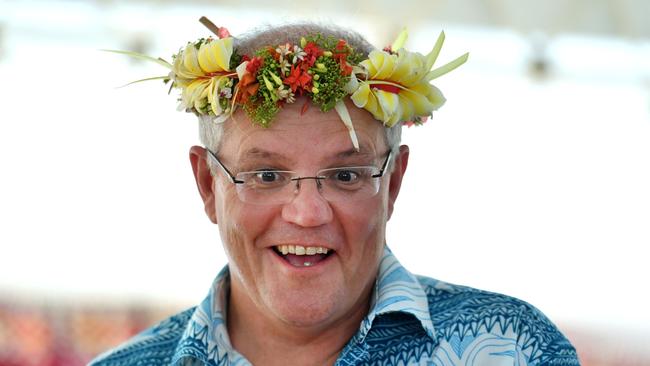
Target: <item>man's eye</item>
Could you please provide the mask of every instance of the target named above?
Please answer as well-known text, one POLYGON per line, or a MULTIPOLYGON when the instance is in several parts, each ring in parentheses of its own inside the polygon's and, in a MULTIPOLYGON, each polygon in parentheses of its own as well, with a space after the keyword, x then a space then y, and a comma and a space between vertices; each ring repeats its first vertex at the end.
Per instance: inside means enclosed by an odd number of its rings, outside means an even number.
POLYGON ((277 182, 282 180, 282 176, 278 173, 273 171, 259 171, 261 172, 257 172, 255 176, 257 181, 261 182, 262 183, 272 183, 277 182))
POLYGON ((339 170, 334 174, 333 178, 340 182, 345 183, 351 183, 357 181, 360 177, 360 176, 357 172, 350 170, 339 170))

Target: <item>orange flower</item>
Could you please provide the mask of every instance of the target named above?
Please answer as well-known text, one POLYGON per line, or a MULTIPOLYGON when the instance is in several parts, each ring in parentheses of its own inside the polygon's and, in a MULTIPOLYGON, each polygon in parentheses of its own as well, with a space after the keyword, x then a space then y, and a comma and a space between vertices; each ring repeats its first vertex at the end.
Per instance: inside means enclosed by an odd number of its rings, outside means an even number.
POLYGON ((238 84, 239 93, 237 94, 236 103, 240 103, 243 104, 247 103, 250 96, 254 95, 258 92, 259 84, 255 81, 257 80, 253 74, 247 73, 242 78, 238 84))
POLYGON ((277 52, 276 51, 274 47, 268 45, 267 50, 273 58, 277 61, 279 61, 280 57, 280 54, 277 52))

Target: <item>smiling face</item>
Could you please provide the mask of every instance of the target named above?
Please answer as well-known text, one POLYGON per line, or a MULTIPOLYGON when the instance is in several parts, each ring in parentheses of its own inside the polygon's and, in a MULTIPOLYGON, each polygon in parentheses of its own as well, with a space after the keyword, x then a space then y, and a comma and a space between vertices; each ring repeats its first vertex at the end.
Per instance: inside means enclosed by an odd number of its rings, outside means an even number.
MULTIPOLYGON (((392 173, 387 171, 382 178, 378 194, 370 198, 353 202, 345 201, 329 202, 320 195, 315 179, 301 180, 300 188, 290 202, 284 204, 262 205, 241 202, 235 187, 221 169, 212 180, 204 175, 206 160, 193 150, 193 166, 208 215, 218 226, 229 261, 231 276, 231 304, 253 308, 265 317, 288 325, 304 327, 326 327, 353 316, 365 315, 384 245, 386 223, 391 213, 408 157, 408 149, 403 147, 392 173)), ((263 169, 292 170, 302 177, 313 176, 320 169, 336 167, 370 165, 380 167, 389 149, 386 143, 381 124, 364 111, 353 107, 349 109, 360 144, 359 153, 353 149, 348 132, 335 111, 324 113, 312 106, 301 116, 301 102, 284 105, 269 129, 254 125, 242 113, 229 123, 217 157, 234 173, 263 169)))

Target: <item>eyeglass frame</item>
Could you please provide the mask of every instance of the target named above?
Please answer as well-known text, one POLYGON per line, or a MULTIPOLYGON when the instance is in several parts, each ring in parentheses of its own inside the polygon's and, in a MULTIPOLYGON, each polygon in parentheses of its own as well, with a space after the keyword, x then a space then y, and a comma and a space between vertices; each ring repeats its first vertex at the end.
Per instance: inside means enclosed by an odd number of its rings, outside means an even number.
MULTIPOLYGON (((237 179, 231 172, 219 159, 216 154, 211 149, 205 148, 209 156, 215 160, 219 166, 230 179, 231 183, 236 184, 245 184, 246 182, 242 180, 237 179)), ((307 179, 312 179, 316 180, 319 189, 321 185, 320 181, 323 179, 326 179, 326 177, 320 176, 297 176, 290 178, 290 182, 296 181, 297 187, 300 188, 300 181, 307 179)), ((379 173, 371 175, 371 178, 381 178, 386 170, 389 161, 392 156, 392 148, 389 148, 386 158, 381 167, 379 173)), ((248 171, 246 172, 240 172, 243 173, 252 173, 256 171, 248 171)), ((346 168, 344 167, 336 167, 332 169, 342 168, 346 168)), ((291 172, 298 173, 293 171, 284 171, 287 172, 291 172)), ((273 171, 272 169, 267 171, 273 171)))

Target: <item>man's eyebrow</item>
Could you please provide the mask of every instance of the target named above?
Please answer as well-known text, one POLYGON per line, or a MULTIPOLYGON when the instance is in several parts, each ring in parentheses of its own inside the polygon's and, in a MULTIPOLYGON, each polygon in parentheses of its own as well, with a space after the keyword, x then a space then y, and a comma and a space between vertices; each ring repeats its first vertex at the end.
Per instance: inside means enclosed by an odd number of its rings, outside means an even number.
POLYGON ((337 154, 337 158, 357 157, 368 158, 372 158, 375 156, 369 150, 361 148, 358 152, 356 149, 352 148, 353 149, 346 150, 341 152, 337 154))
POLYGON ((241 160, 265 159, 285 160, 291 160, 291 159, 281 154, 274 152, 257 148, 252 148, 245 151, 241 156, 241 160))

